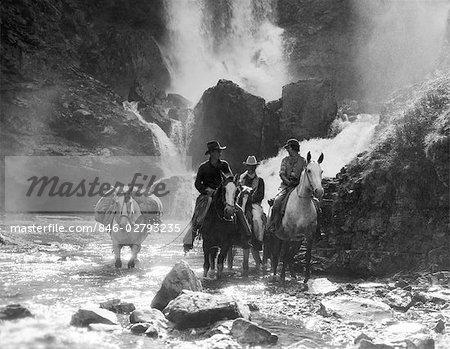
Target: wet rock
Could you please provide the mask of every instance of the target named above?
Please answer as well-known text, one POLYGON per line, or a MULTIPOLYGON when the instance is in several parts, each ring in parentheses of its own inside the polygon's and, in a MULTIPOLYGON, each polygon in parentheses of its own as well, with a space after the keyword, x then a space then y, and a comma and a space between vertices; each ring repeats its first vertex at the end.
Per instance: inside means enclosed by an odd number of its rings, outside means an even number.
POLYGON ((423 336, 428 332, 428 328, 424 325, 420 323, 416 322, 406 321, 400 321, 386 327, 381 334, 383 335, 384 341, 395 346, 403 345, 406 339, 417 341, 424 338, 423 336))
POLYGON ((317 279, 310 279, 307 284, 308 286, 308 292, 312 294, 316 294, 329 295, 334 293, 338 291, 339 287, 331 282, 326 278, 319 278, 317 279))
POLYGON ((443 333, 445 329, 445 322, 441 319, 439 319, 434 328, 434 331, 437 333, 443 333))
POLYGON ((283 86, 282 93, 282 109, 280 121, 280 133, 281 139, 298 138, 299 140, 326 136, 330 126, 337 114, 337 104, 331 82, 327 80, 321 80, 310 79, 303 80, 283 86))
POLYGON ((259 306, 256 303, 252 302, 248 304, 249 309, 251 312, 258 311, 260 310, 259 306))
POLYGON ((133 323, 143 323, 156 321, 167 322, 167 321, 164 315, 160 310, 152 308, 149 309, 139 310, 137 310, 133 311, 130 315, 130 322, 133 323))
POLYGON ((162 331, 162 328, 158 326, 158 324, 154 322, 150 322, 152 323, 137 323, 133 324, 130 328, 131 332, 135 334, 145 334, 150 337, 154 338, 158 338, 160 334, 161 334, 166 331, 162 331))
POLYGON ((28 317, 33 317, 32 313, 26 308, 19 304, 10 304, 6 306, 1 308, 0 309, 0 320, 13 320, 28 317))
POLYGON ((174 349, 234 349, 239 349, 243 347, 229 336, 221 334, 217 334, 207 339, 200 340, 193 342, 182 342, 178 344, 170 347, 174 349))
POLYGON ((104 309, 97 308, 91 307, 82 308, 77 311, 72 317, 70 325, 75 326, 82 327, 86 327, 91 324, 96 323, 111 325, 116 325, 118 324, 116 315, 112 312, 108 310, 104 309))
POLYGON ((122 327, 119 325, 114 325, 99 323, 92 323, 88 325, 89 330, 99 332, 112 332, 120 330, 122 330, 122 327))
POLYGON ((278 337, 266 329, 254 323, 244 319, 239 318, 234 321, 231 329, 231 333, 234 338, 238 340, 238 342, 245 343, 253 345, 262 344, 274 344, 278 341, 278 337))
POLYGON ((405 341, 406 345, 406 349, 435 349, 435 340, 427 335, 423 335, 415 338, 410 338, 406 340, 405 341))
POLYGON ((394 309, 397 310, 405 312, 414 304, 413 298, 410 292, 403 289, 399 289, 397 288, 387 293, 385 297, 386 301, 386 303, 394 309))
POLYGON ((392 318, 392 312, 389 306, 385 303, 364 298, 359 297, 339 296, 334 298, 326 299, 321 302, 322 314, 330 316, 335 315, 345 320, 358 321, 379 321, 392 318))
POLYGON ((208 335, 213 336, 211 335, 219 334, 230 335, 231 333, 231 329, 233 325, 234 320, 228 320, 224 321, 221 321, 215 324, 211 330, 209 330, 208 335))
POLYGON ((395 287, 400 288, 411 292, 412 288, 407 281, 401 279, 397 281, 396 281, 394 285, 395 287))
POLYGON ((175 323, 176 328, 181 329, 201 327, 206 326, 218 321, 228 319, 235 319, 241 317, 248 318, 250 313, 248 307, 231 298, 226 296, 209 294, 184 290, 177 298, 170 302, 163 312, 168 320, 175 323))
POLYGON ((354 349, 394 349, 394 347, 389 345, 383 344, 375 344, 370 341, 366 339, 363 339, 359 341, 357 345, 354 349))
POLYGON ((372 341, 372 339, 370 337, 363 333, 362 333, 357 337, 355 338, 354 343, 354 344, 358 344, 360 341, 364 339, 368 341, 372 341))
POLYGON ((127 314, 132 312, 136 309, 133 303, 122 302, 120 299, 112 299, 105 302, 100 303, 100 308, 101 308, 120 314, 127 314))
POLYGON ((181 261, 176 263, 172 269, 165 278, 160 289, 155 296, 151 304, 152 308, 163 310, 171 300, 175 299, 180 294, 182 290, 201 291, 202 287, 200 280, 185 261, 181 261))

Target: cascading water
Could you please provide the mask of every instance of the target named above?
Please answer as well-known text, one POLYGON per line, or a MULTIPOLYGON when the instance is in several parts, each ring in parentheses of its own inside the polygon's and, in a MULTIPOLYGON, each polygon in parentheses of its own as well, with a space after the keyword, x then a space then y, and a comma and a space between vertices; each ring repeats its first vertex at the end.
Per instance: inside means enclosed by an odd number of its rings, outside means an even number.
POLYGON ((168 40, 161 48, 172 76, 172 90, 196 102, 206 89, 216 84, 219 79, 230 79, 248 91, 269 100, 280 98, 282 86, 289 82, 284 55, 282 29, 275 25, 275 0, 165 0, 166 18, 168 33, 168 40))
MULTIPOLYGON (((358 154, 368 149, 372 141, 376 126, 379 118, 375 115, 362 114, 357 117, 356 121, 352 122, 343 122, 343 130, 333 138, 326 139, 313 139, 301 142, 300 147, 300 154, 306 158, 307 151, 310 151, 313 159, 317 160, 322 152, 324 155, 324 160, 322 164, 323 176, 328 177, 333 177, 339 172, 342 167, 348 163, 358 154)), ((288 155, 286 151, 282 149, 276 157, 264 160, 257 170, 258 175, 264 179, 266 192, 263 206, 266 212, 268 211, 267 199, 273 198, 276 194, 281 181, 279 175, 279 171, 282 159, 288 155)))
POLYGON ((134 114, 144 127, 148 128, 152 133, 157 141, 156 146, 160 153, 161 159, 161 166, 163 171, 166 176, 183 173, 186 173, 187 169, 187 165, 184 160, 184 154, 181 154, 173 142, 161 128, 158 124, 146 121, 139 112, 138 107, 138 102, 123 102, 124 109, 134 114))

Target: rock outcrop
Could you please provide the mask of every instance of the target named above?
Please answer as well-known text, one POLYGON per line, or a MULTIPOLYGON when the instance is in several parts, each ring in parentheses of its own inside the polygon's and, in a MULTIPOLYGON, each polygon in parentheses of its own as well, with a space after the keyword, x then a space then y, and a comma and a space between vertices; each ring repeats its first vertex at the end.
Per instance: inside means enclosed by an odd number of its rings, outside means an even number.
POLYGON ((162 311, 168 304, 172 300, 179 296, 182 290, 201 291, 202 287, 200 280, 190 268, 187 262, 181 261, 176 263, 170 272, 166 276, 163 281, 162 285, 152 301, 151 306, 162 311))
POLYGON ((224 157, 229 162, 233 170, 237 171, 243 168, 242 163, 249 153, 261 158, 261 138, 265 109, 265 102, 263 98, 255 96, 245 91, 233 82, 221 79, 216 86, 206 90, 194 110, 196 120, 189 151, 192 156, 194 165, 204 161, 207 141, 215 139, 228 147, 224 157))
POLYGON ((328 186, 331 202, 326 203, 323 222, 326 232, 327 247, 334 248, 334 252, 327 256, 330 262, 328 270, 336 272, 349 271, 354 274, 365 275, 385 275, 402 270, 418 268, 428 268, 432 270, 447 270, 450 266, 450 242, 448 229, 449 221, 449 202, 448 175, 450 140, 449 133, 450 75, 446 73, 435 79, 413 87, 398 94, 386 107, 381 117, 382 123, 378 128, 376 138, 377 142, 371 150, 361 154, 338 174, 337 181, 330 181, 328 186))
POLYGON ((296 138, 300 140, 319 137, 326 137, 330 126, 337 114, 337 103, 334 94, 334 89, 330 81, 309 79, 311 80, 302 80, 284 86, 282 92, 282 105, 281 116, 279 120, 280 138, 283 139, 296 138))

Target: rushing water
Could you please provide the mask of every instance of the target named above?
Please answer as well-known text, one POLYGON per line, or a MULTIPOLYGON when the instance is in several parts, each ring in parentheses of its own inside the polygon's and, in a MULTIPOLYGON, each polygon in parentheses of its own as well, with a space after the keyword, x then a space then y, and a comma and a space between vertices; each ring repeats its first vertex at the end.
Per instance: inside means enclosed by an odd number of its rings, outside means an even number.
MULTIPOLYGON (((164 341, 155 341, 144 336, 135 336, 125 329, 111 333, 90 331, 69 325, 71 317, 80 307, 90 304, 96 305, 108 299, 117 298, 134 303, 138 309, 149 306, 164 277, 178 260, 185 259, 199 276, 202 274, 202 254, 198 245, 188 256, 183 256, 181 238, 171 243, 177 237, 178 233, 150 235, 144 243, 138 258, 137 268, 132 270, 125 269, 126 263, 122 269, 115 269, 110 239, 107 233, 40 233, 12 234, 7 224, 3 233, 21 243, 17 246, 10 245, 0 246, 0 306, 13 303, 19 303, 27 307, 36 317, 6 322, 0 325, 1 349, 36 348, 123 348, 164 347, 164 341)), ((208 280, 203 284, 208 288, 218 288, 217 292, 233 295, 244 301, 265 292, 270 298, 270 291, 261 278, 253 277, 245 280, 231 276, 219 284, 208 280)), ((287 345, 306 336, 321 341, 321 336, 311 331, 305 330, 300 320, 269 319, 262 316, 254 319, 280 335, 280 345, 287 345), (296 333, 292 333, 292 329, 296 329, 296 333)), ((24 225, 57 223, 65 225, 92 226, 94 222, 91 217, 61 216, 24 216, 13 216, 14 223, 24 225)), ((125 261, 130 257, 129 248, 124 248, 121 259, 125 261)), ((124 328, 128 323, 127 317, 119 315, 119 320, 124 328)), ((185 222, 174 222, 183 226, 185 222)))
POLYGON ((172 90, 197 102, 204 90, 216 84, 219 79, 230 79, 248 91, 270 100, 280 98, 282 86, 289 82, 283 44, 283 30, 276 25, 276 2, 272 0, 165 0, 166 26, 168 30, 167 42, 161 47, 166 59, 166 64, 171 72, 172 90))

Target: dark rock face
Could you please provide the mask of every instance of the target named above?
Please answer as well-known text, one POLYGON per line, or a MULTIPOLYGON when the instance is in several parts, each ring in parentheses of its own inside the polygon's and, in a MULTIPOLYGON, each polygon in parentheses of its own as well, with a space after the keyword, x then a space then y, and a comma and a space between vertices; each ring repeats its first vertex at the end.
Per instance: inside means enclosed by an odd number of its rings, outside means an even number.
POLYGON ((249 153, 261 158, 261 136, 265 111, 265 102, 262 98, 249 94, 231 81, 220 80, 216 86, 207 90, 204 94, 194 110, 196 121, 190 149, 194 164, 199 164, 205 160, 206 143, 210 140, 215 139, 228 147, 223 157, 229 162, 233 171, 242 170, 242 163, 249 153))
POLYGON ((318 80, 309 79, 311 80, 301 80, 295 83, 289 84, 283 87, 282 96, 282 109, 279 123, 280 135, 282 139, 296 138, 302 140, 306 138, 321 137, 325 137, 333 120, 336 118, 337 110, 337 103, 334 96, 334 90, 330 81, 318 80))
POLYGON ((247 307, 228 297, 220 295, 215 295, 199 292, 187 291, 183 291, 177 298, 170 302, 164 310, 167 319, 175 324, 178 329, 201 327, 209 325, 221 320, 230 319, 234 319, 242 317, 249 317, 250 312, 247 307))
POLYGON ((448 111, 450 100, 450 76, 446 74, 434 80, 415 87, 415 91, 406 91, 389 104, 382 117, 384 124, 379 127, 376 146, 370 151, 361 154, 338 174, 337 180, 328 183, 329 194, 333 200, 325 205, 323 224, 326 228, 328 247, 335 248, 329 257, 329 271, 349 271, 353 274, 366 275, 383 275, 419 267, 434 270, 447 270, 450 266, 449 215, 448 165, 449 161, 449 122, 448 111), (394 125, 387 121, 396 120, 394 125))
POLYGON ((202 286, 200 280, 190 268, 188 264, 184 261, 177 262, 164 280, 160 289, 155 296, 151 304, 152 308, 163 310, 171 300, 175 299, 183 290, 202 291, 202 286))
POLYGON ((33 316, 30 311, 26 308, 19 304, 10 304, 6 306, 1 308, 0 309, 0 320, 13 320, 27 317, 31 317, 33 316))

